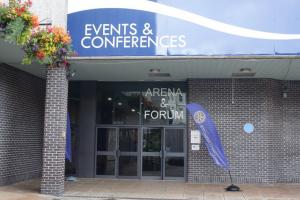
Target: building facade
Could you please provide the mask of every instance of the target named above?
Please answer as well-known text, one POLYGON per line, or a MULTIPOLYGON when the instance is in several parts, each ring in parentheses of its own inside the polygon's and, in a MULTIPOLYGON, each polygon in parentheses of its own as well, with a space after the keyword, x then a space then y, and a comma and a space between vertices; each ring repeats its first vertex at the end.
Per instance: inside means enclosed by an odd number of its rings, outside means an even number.
POLYGON ((135 1, 129 2, 113 0, 109 1, 42 1, 34 0, 32 10, 47 23, 63 26, 70 31, 77 57, 71 58, 71 65, 77 74, 68 81, 66 71, 61 69, 52 71, 36 64, 25 66, 20 65, 19 47, 1 41, 0 74, 0 185, 41 177, 41 192, 47 194, 62 195, 64 190, 64 179, 66 175, 74 175, 81 178, 150 179, 184 181, 192 183, 219 183, 230 182, 228 172, 215 165, 208 152, 203 137, 196 144, 191 138, 196 127, 193 120, 185 110, 188 103, 198 103, 207 109, 215 123, 229 162, 234 183, 300 183, 300 177, 300 86, 299 34, 300 30, 288 23, 298 21, 297 8, 294 1, 273 3, 271 8, 256 1, 244 3, 220 1, 217 5, 209 1, 202 3, 191 1, 189 6, 181 1, 135 1), (72 133, 72 161, 65 160, 66 124, 66 114, 70 114, 72 133), (282 8, 283 20, 258 20, 266 14, 276 16, 272 10, 282 8), (248 122, 254 127, 254 131, 248 134, 244 127, 248 122), (247 18, 240 12, 227 13, 239 9, 247 13, 247 18), (213 8, 221 14, 214 17, 213 8))

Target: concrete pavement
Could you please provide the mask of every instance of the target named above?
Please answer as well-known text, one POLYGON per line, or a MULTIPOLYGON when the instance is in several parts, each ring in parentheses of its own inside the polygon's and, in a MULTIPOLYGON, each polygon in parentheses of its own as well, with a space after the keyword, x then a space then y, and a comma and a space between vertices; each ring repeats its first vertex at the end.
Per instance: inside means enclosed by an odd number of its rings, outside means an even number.
POLYGON ((41 195, 39 193, 39 180, 28 181, 8 186, 0 187, 0 200, 56 200, 60 199, 65 200, 126 200, 136 199, 134 200, 148 200, 152 199, 159 200, 300 200, 300 185, 298 184, 255 185, 240 185, 242 192, 225 192, 224 189, 227 185, 223 184, 189 184, 184 182, 172 181, 159 181, 137 180, 117 180, 95 179, 80 179, 75 182, 67 182, 65 186, 65 196, 60 198, 41 195))

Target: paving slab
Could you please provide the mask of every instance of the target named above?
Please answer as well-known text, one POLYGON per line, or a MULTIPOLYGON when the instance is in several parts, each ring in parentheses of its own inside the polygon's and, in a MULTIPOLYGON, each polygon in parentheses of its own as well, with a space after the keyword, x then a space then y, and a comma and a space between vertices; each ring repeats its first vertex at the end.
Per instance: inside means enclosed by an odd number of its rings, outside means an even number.
POLYGON ((224 184, 192 184, 181 181, 161 181, 139 180, 119 180, 97 179, 79 179, 75 182, 65 182, 65 197, 56 197, 39 194, 40 180, 35 180, 27 181, 7 186, 0 187, 0 200, 300 200, 300 184, 286 184, 264 185, 255 185, 251 184, 239 185, 243 191, 239 192, 227 192, 223 189, 228 185, 224 184))

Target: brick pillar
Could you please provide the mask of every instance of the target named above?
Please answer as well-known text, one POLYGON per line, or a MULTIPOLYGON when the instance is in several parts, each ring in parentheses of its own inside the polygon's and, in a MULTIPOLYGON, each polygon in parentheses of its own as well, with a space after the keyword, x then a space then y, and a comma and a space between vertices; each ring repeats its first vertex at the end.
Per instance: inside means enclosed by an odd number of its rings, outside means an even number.
POLYGON ((64 185, 65 163, 65 144, 67 109, 68 87, 68 82, 66 76, 66 72, 65 68, 61 67, 62 68, 49 68, 47 71, 46 92, 45 109, 44 132, 43 155, 43 164, 41 186, 41 193, 46 194, 58 196, 62 196, 64 192, 64 185))

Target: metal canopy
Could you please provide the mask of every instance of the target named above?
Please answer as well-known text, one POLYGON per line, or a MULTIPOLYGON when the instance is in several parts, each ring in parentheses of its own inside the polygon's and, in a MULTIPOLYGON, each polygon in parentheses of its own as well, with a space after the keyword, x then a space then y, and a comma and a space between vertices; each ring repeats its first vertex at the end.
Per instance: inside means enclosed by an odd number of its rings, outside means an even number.
MULTIPOLYGON (((256 76, 243 78, 269 78, 283 80, 300 80, 300 57, 290 56, 282 56, 254 57, 250 56, 236 57, 192 57, 130 57, 126 58, 122 57, 82 58, 77 58, 71 59, 72 68, 77 72, 73 80, 85 80, 108 81, 180 81, 192 78, 232 78, 232 74, 240 72, 240 69, 246 68, 250 68, 253 73, 254 71, 256 76), (153 76, 149 75, 150 69, 159 69, 161 73, 170 74, 170 76, 153 76)), ((45 67, 35 63, 28 65, 21 65, 23 53, 20 47, 7 43, 0 39, 0 63, 2 62, 42 78, 45 78, 45 67)))

